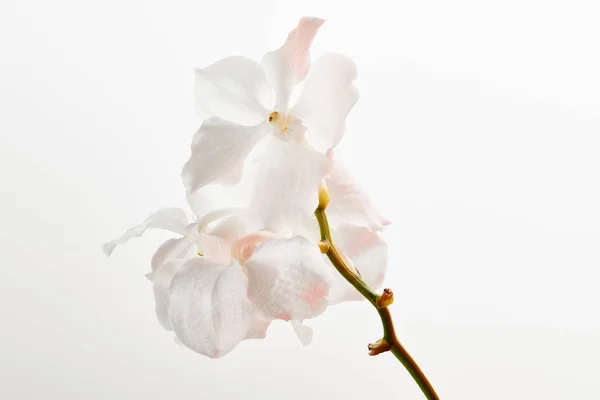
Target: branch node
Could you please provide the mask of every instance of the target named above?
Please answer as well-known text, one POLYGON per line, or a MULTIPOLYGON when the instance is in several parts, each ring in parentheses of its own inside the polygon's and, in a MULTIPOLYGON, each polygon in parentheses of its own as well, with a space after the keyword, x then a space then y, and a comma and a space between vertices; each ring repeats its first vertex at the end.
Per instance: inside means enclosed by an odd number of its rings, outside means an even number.
POLYGON ((379 354, 385 352, 389 351, 391 349, 391 345, 384 339, 386 338, 382 338, 377 341, 378 342, 368 344, 369 354, 370 356, 374 356, 379 354))
POLYGON ((377 296, 376 300, 376 304, 378 308, 383 308, 387 307, 392 304, 394 300, 394 296, 392 290, 388 288, 384 289, 382 294, 377 296))

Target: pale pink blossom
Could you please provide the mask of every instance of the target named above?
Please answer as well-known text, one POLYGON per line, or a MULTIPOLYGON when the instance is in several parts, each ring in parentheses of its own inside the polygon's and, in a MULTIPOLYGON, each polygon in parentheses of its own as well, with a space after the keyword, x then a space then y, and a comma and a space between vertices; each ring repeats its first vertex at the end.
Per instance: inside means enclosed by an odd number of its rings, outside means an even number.
POLYGON ((325 152, 337 145, 343 136, 346 116, 359 97, 353 84, 357 72, 354 63, 345 56, 334 54, 323 55, 310 69, 309 47, 324 20, 304 16, 279 49, 265 54, 260 64, 244 57, 228 57, 196 71, 196 106, 202 118, 208 117, 193 138, 190 158, 181 172, 184 184, 190 195, 210 184, 237 184, 242 177, 245 160, 260 141, 264 147, 252 183, 251 196, 246 205, 259 227, 275 231, 291 228, 314 211, 317 204, 317 188, 320 181, 331 173, 331 160, 325 152), (293 89, 304 80, 304 87, 295 105, 290 104, 293 89))
POLYGON ((108 256, 116 245, 124 243, 130 238, 140 236, 149 228, 165 229, 180 234, 179 238, 169 239, 159 247, 152 258, 151 271, 147 276, 153 283, 157 317, 163 327, 174 332, 181 343, 195 351, 213 358, 220 357, 232 350, 242 340, 252 338, 264 338, 270 321, 278 319, 290 322, 304 344, 308 344, 312 335, 308 327, 300 326, 303 320, 313 318, 323 313, 329 304, 329 294, 333 279, 333 270, 321 254, 316 243, 302 236, 282 236, 267 232, 248 232, 248 213, 236 209, 218 210, 190 224, 182 220, 183 211, 173 208, 159 211, 149 216, 143 223, 132 228, 123 235, 103 246, 108 256))

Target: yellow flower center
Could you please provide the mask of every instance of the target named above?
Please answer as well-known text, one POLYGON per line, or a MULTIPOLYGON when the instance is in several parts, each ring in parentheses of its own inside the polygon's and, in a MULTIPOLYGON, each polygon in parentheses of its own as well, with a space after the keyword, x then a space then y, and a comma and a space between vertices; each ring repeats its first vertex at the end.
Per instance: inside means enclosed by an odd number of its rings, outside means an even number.
POLYGON ((290 117, 286 117, 285 119, 282 118, 280 113, 276 111, 273 111, 269 116, 268 121, 273 125, 279 129, 280 133, 284 134, 288 129, 288 126, 290 122, 290 117))

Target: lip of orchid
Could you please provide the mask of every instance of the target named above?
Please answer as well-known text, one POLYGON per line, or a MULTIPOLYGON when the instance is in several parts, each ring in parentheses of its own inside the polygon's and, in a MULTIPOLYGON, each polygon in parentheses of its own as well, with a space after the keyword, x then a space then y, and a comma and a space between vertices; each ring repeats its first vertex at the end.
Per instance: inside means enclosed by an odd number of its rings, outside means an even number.
POLYGON ((266 231, 259 231, 250 233, 241 237, 232 244, 231 249, 232 257, 236 259, 241 266, 243 266, 253 254, 257 247, 266 240, 276 237, 273 233, 266 231))

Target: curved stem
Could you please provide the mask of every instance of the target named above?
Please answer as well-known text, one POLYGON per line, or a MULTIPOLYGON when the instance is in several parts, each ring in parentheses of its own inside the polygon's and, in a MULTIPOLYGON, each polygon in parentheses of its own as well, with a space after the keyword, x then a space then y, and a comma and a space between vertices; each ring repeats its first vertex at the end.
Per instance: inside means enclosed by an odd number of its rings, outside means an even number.
POLYGON ((388 307, 378 307, 377 301, 380 296, 357 274, 348 266, 332 241, 330 229, 324 207, 320 206, 315 212, 315 215, 319 225, 322 241, 328 244, 328 248, 326 254, 333 265, 340 274, 364 297, 376 308, 381 319, 384 333, 383 338, 383 342, 378 345, 384 347, 381 351, 391 351, 394 355, 403 365, 411 375, 425 396, 429 400, 440 400, 431 384, 423 372, 401 343, 396 336, 392 319, 388 307))

